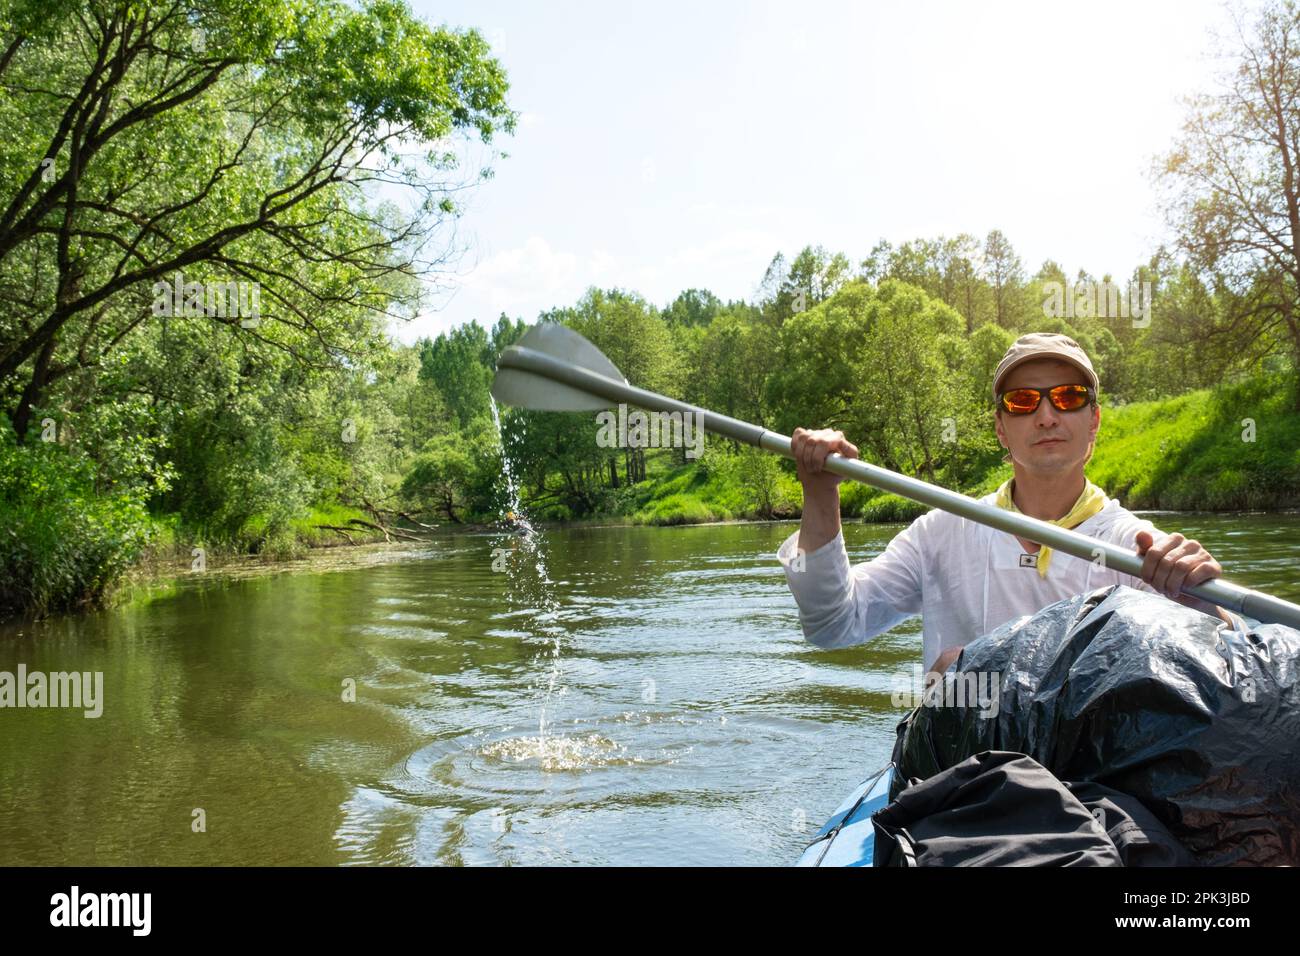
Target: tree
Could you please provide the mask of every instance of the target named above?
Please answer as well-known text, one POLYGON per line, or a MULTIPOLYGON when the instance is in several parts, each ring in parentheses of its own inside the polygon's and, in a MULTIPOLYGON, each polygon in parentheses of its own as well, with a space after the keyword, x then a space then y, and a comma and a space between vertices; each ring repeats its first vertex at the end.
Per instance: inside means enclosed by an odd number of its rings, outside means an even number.
POLYGON ((992 405, 991 391, 994 374, 1003 357, 1015 338, 1013 334, 994 324, 985 324, 969 336, 970 387, 972 394, 980 395, 986 408, 992 405))
POLYGON ((862 384, 861 358, 872 332, 872 308, 876 291, 863 280, 852 280, 829 299, 787 321, 780 330, 780 350, 767 382, 767 405, 776 410, 776 428, 787 433, 794 428, 838 428, 850 434, 855 442, 871 440, 851 413, 862 384))
POLYGON ((830 254, 822 247, 807 246, 788 264, 783 254, 777 253, 769 265, 759 289, 759 305, 766 321, 779 328, 791 317, 826 300, 852 277, 851 264, 842 253, 830 254))
POLYGON ((84 3, 1 0, 0 25, 0 222, 0 396, 22 441, 34 408, 60 379, 98 364, 156 315, 160 286, 240 281, 259 288, 266 315, 202 314, 211 323, 231 327, 321 368, 377 348, 385 319, 414 313, 419 304, 419 276, 433 270, 444 255, 435 239, 456 211, 454 161, 439 139, 476 135, 485 143, 515 124, 505 102, 506 80, 479 33, 430 28, 413 18, 401 0, 369 0, 358 8, 338 0, 208 0, 184 5, 156 0, 88 0, 84 3), (374 201, 379 191, 406 194, 412 214, 374 201))
MULTIPOLYGON (((616 467, 619 453, 599 446, 596 440, 598 426, 592 414, 514 410, 503 424, 505 453, 516 469, 517 477, 530 485, 530 493, 524 502, 526 507, 561 503, 567 511, 560 514, 563 518, 595 511, 607 487, 617 487, 616 467)), ((623 454, 629 482, 641 476, 635 465, 634 450, 626 450, 623 454)))
MULTIPOLYGON (((1289 352, 1294 370, 1300 370, 1300 107, 1300 14, 1293 0, 1273 0, 1260 10, 1252 30, 1237 20, 1239 47, 1234 68, 1222 78, 1221 90, 1193 97, 1180 141, 1158 170, 1169 191, 1166 206, 1181 246, 1208 286, 1221 290, 1231 309, 1221 325, 1202 330, 1207 339, 1225 337, 1242 349, 1275 348, 1289 352)), ((1296 388, 1295 404, 1300 411, 1300 388, 1296 388)))
POLYGON ((527 326, 522 319, 512 320, 502 312, 491 331, 489 348, 487 353, 484 357, 484 365, 491 369, 496 367, 497 359, 505 348, 515 343, 527 331, 527 326))
POLYGON ((1019 316, 1016 306, 1016 295, 1022 286, 1024 276, 1021 262, 1004 234, 994 228, 986 237, 983 256, 985 277, 993 289, 994 319, 1003 328, 1016 328, 1019 316))
POLYGON ((991 298, 989 286, 980 275, 982 254, 978 240, 973 236, 963 233, 953 238, 939 237, 935 240, 918 239, 905 242, 896 248, 886 241, 879 242, 861 265, 862 275, 873 283, 890 278, 915 286, 960 312, 965 317, 967 334, 990 319, 988 302, 991 298))
POLYGON ((942 255, 944 283, 941 297, 944 302, 958 311, 965 319, 966 334, 971 334, 986 322, 990 321, 988 301, 990 297, 988 285, 980 278, 980 260, 981 252, 978 240, 970 234, 963 233, 950 240, 943 240, 942 255))
POLYGON ((938 240, 918 239, 907 241, 889 251, 884 270, 879 279, 892 278, 919 288, 936 297, 941 296, 943 284, 942 237, 938 240))
POLYGON ((757 514, 764 519, 771 519, 784 510, 780 487, 781 468, 777 457, 759 449, 744 447, 737 456, 735 467, 739 480, 752 497, 757 514))
POLYGON ((422 339, 417 344, 420 354, 420 378, 436 386, 449 410, 455 415, 457 428, 466 428, 474 420, 489 417, 489 394, 492 372, 491 356, 494 346, 487 333, 476 321, 439 335, 435 340, 422 339))
POLYGON ((449 433, 431 439, 404 478, 401 489, 403 495, 423 507, 439 511, 449 520, 460 524, 463 519, 456 513, 466 507, 469 490, 473 482, 473 461, 460 435, 449 433))
POLYGON ((881 284, 870 308, 871 333, 861 357, 860 372, 862 386, 856 417, 873 422, 894 459, 906 461, 913 474, 922 473, 933 483, 948 430, 956 425, 956 412, 968 403, 968 396, 953 384, 944 349, 960 334, 964 323, 956 311, 917 288, 891 279, 881 284))
MULTIPOLYGON (((591 288, 574 308, 547 313, 543 318, 562 321, 589 340, 608 357, 630 382, 657 392, 673 394, 679 391, 682 367, 673 351, 674 339, 663 317, 640 296, 620 290, 600 290, 591 288)), ((623 452, 626 481, 633 483, 645 479, 645 450, 629 448, 623 452)), ((573 440, 594 447, 595 432, 589 428, 573 440)))
POLYGON ((663 317, 670 327, 681 326, 695 327, 706 326, 712 321, 722 307, 722 302, 709 290, 687 289, 679 294, 670 306, 664 310, 663 317))
POLYGON ((761 321, 753 311, 745 308, 731 308, 717 316, 705 331, 699 345, 691 377, 692 388, 688 394, 689 400, 730 416, 757 423, 765 423, 770 408, 765 400, 766 381, 776 364, 780 335, 769 325, 761 321))

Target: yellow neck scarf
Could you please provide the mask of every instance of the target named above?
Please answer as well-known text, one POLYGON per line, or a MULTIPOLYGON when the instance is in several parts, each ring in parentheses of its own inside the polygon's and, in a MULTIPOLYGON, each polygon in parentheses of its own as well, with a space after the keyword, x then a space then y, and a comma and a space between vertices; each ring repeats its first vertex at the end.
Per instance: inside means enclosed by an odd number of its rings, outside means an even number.
MULTIPOLYGON (((1080 496, 1066 515, 1058 519, 1047 522, 1070 530, 1102 510, 1107 500, 1105 493, 1091 481, 1085 479, 1085 487, 1080 496)), ((1009 479, 998 489, 996 504, 1000 508, 1019 513, 1012 496, 1014 479, 1009 479)), ((1041 579, 1047 576, 1053 549, 1041 544, 1037 560, 1037 569, 1041 579)))

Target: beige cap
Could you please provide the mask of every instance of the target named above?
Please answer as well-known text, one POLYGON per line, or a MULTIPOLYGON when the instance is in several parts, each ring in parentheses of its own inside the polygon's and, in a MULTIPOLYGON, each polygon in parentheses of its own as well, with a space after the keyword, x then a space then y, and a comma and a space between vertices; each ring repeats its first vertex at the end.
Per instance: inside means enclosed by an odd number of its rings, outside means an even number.
POLYGON ((1079 368, 1094 391, 1099 390, 1099 381, 1088 356, 1075 340, 1065 335, 1056 333, 1029 333, 1016 340, 1005 354, 995 373, 993 381, 993 399, 997 401, 1002 382, 1014 368, 1027 361, 1039 358, 1053 358, 1068 362, 1079 368))

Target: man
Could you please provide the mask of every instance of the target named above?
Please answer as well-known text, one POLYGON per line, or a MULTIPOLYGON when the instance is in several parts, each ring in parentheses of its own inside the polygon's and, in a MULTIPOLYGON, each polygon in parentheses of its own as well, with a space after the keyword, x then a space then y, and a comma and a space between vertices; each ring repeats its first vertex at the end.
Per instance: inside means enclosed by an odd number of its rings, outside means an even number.
POLYGON ((917 519, 874 560, 850 567, 841 531, 838 486, 841 478, 822 469, 828 454, 857 458, 859 450, 838 431, 796 429, 791 439, 805 501, 800 529, 777 552, 798 605, 805 637, 825 649, 862 643, 920 612, 923 620, 923 665, 930 671, 945 671, 966 643, 1010 620, 1033 613, 1058 600, 1108 585, 1122 583, 1169 597, 1239 627, 1231 615, 1211 604, 1180 593, 1182 586, 1198 584, 1222 574, 1221 566, 1199 543, 1177 534, 1165 535, 1127 510, 1086 479, 1084 471, 1099 429, 1098 380, 1089 357, 1073 339, 1060 334, 1030 333, 1015 341, 994 374, 996 433, 1013 466, 1014 477, 984 500, 1113 543, 1144 556, 1141 580, 936 509, 917 519))

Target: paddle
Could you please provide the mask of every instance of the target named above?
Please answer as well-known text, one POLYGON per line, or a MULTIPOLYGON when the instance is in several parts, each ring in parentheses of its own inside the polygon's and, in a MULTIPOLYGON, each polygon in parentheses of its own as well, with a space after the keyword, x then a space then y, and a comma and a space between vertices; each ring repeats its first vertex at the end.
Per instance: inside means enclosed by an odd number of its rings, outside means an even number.
MULTIPOLYGON (((657 412, 689 414, 708 431, 792 458, 790 437, 630 385, 608 358, 578 333, 558 324, 544 323, 535 326, 501 354, 491 392, 499 402, 540 411, 597 411, 621 402, 657 412)), ((861 461, 832 454, 824 467, 836 474, 966 518, 1131 575, 1139 577, 1143 558, 1118 546, 912 478, 861 461)), ((1300 628, 1300 606, 1258 591, 1235 585, 1220 578, 1182 589, 1185 593, 1255 619, 1300 628)))

